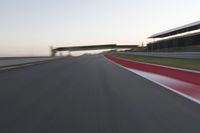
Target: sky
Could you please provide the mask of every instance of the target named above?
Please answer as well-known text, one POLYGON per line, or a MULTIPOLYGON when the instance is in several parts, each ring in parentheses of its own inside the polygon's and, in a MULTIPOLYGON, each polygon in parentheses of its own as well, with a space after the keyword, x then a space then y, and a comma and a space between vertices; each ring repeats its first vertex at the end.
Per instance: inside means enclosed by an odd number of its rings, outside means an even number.
POLYGON ((33 56, 48 55, 50 46, 56 47, 61 46, 73 46, 86 45, 105 44, 116 43, 120 45, 129 44, 141 45, 142 42, 146 43, 148 42, 147 37, 159 32, 163 31, 200 20, 200 0, 122 0, 48 0, 0 0, 0 56, 33 56))

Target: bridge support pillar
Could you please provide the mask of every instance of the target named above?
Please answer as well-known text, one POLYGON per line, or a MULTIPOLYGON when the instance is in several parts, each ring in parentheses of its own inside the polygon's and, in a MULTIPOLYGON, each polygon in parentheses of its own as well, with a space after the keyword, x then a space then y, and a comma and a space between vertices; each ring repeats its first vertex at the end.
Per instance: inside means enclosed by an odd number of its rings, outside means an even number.
POLYGON ((51 55, 53 58, 56 54, 56 49, 55 51, 51 45, 50 49, 51 55))

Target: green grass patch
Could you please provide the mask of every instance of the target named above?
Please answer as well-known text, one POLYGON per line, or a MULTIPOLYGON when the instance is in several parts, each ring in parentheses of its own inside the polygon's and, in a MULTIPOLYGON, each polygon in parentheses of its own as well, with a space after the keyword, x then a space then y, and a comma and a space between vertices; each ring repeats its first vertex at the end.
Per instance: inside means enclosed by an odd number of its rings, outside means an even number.
POLYGON ((112 55, 123 58, 135 61, 137 61, 149 63, 162 65, 175 67, 187 69, 193 70, 197 70, 200 71, 200 60, 198 59, 191 59, 175 58, 158 57, 146 56, 144 56, 132 55, 115 52, 111 52, 113 53, 109 53, 112 55))

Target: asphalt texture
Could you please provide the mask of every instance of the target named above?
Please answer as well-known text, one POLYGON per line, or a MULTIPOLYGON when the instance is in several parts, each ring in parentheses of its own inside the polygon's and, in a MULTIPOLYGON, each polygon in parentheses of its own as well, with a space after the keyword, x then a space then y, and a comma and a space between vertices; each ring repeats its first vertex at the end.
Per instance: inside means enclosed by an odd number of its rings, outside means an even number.
POLYGON ((67 57, 63 59, 55 60, 47 63, 8 70, 0 71, 0 132, 3 133, 200 133, 200 105, 193 102, 152 82, 126 70, 114 64, 106 59, 101 55, 85 55, 78 57, 67 57))

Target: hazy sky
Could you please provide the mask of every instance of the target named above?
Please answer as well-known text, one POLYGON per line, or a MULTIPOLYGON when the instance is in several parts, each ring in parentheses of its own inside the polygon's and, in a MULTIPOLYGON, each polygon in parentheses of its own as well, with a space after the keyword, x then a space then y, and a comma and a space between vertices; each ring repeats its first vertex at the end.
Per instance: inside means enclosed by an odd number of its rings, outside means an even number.
POLYGON ((139 44, 152 34, 166 30, 189 23, 200 20, 200 0, 124 0, 50 0, 0 0, 0 56, 12 56, 19 55, 17 56, 40 55, 47 55, 49 51, 49 46, 67 46, 78 45, 101 44, 113 43, 122 44, 139 44))

